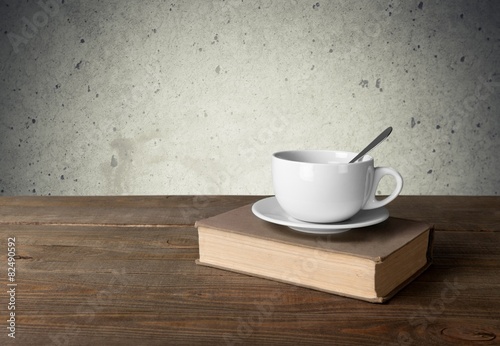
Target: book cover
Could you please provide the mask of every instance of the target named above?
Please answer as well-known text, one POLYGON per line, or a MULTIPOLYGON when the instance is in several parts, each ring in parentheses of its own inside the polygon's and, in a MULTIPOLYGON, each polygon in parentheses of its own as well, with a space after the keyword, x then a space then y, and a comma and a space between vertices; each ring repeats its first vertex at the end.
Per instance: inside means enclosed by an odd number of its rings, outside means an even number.
POLYGON ((251 204, 196 222, 199 235, 200 257, 196 263, 279 281, 373 302, 385 302, 427 268, 432 263, 432 245, 433 229, 427 223, 390 217, 382 223, 367 227, 352 229, 343 233, 327 235, 307 234, 261 220, 252 213, 251 204))

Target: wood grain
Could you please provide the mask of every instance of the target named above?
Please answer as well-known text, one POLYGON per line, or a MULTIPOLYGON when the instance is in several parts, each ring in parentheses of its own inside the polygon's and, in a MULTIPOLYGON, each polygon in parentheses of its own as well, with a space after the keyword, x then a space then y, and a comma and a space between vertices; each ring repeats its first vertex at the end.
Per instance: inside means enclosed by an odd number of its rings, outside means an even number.
POLYGON ((188 225, 194 225, 195 220, 217 214, 255 201, 263 196, 233 196, 229 197, 219 196, 122 196, 110 197, 104 196, 82 197, 60 197, 54 196, 32 197, 0 197, 0 224, 42 224, 65 225, 92 225, 133 227, 137 226, 146 227, 188 225))
POLYGON ((500 231, 500 197, 490 196, 400 196, 388 205, 391 216, 406 218, 425 221, 434 224, 436 229, 441 230, 487 231, 491 231, 496 232, 500 231))
MULTIPOLYGON (((101 196, 69 197, 47 196, 39 197, 22 196, 18 197, 0 197, 0 224, 100 225, 105 226, 140 227, 149 227, 177 225, 193 225, 196 220, 218 214, 256 201, 267 196, 101 196)), ((466 196, 400 196, 387 206, 392 216, 424 221, 435 225, 436 229, 478 231, 500 231, 500 197, 486 196, 479 197, 466 196)))
MULTIPOLYGON (((0 259, 0 285, 7 291, 6 239, 16 236, 16 343, 20 345, 138 345, 256 345, 333 345, 449 345, 477 343, 481 345, 499 344, 500 336, 500 235, 495 210, 499 204, 499 199, 458 197, 459 201, 454 202, 455 197, 413 197, 391 205, 391 214, 412 215, 414 219, 435 222, 439 229, 435 232, 434 263, 430 268, 386 304, 373 304, 276 282, 197 265, 198 243, 194 220, 247 204, 262 197, 252 196, 210 196, 194 208, 194 196, 152 197, 102 197, 0 198, 0 245, 4 252, 0 259), (468 219, 463 214, 476 215, 486 209, 481 220, 468 219), (440 201, 439 209, 427 204, 440 201)), ((0 293, 0 321, 7 321, 8 293, 0 293)), ((7 322, 0 322, 0 345, 14 343, 7 335, 7 322)))

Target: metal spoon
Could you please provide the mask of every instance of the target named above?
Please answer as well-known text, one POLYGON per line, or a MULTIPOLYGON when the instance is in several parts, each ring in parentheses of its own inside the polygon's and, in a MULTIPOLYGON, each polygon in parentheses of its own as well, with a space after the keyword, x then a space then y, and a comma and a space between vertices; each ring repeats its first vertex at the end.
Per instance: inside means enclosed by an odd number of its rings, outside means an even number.
POLYGON ((353 163, 359 160, 371 150, 376 147, 379 143, 386 139, 392 131, 392 127, 389 127, 385 130, 379 135, 366 147, 348 163, 353 163))

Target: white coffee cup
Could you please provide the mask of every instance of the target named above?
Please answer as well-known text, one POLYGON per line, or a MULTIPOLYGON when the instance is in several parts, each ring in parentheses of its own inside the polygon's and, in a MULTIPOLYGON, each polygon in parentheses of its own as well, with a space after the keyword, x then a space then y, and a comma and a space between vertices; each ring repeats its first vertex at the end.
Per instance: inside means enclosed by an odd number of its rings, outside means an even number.
POLYGON ((400 174, 392 168, 384 167, 374 167, 374 161, 372 157, 366 154, 360 162, 348 163, 357 153, 341 151, 311 150, 278 151, 272 155, 272 171, 274 192, 279 204, 289 216, 302 221, 317 223, 332 223, 344 221, 352 217, 361 210, 380 208, 395 199, 401 191, 403 186, 403 180, 400 174), (387 175, 394 177, 396 184, 394 191, 387 197, 382 200, 377 200, 375 194, 381 178, 387 175))

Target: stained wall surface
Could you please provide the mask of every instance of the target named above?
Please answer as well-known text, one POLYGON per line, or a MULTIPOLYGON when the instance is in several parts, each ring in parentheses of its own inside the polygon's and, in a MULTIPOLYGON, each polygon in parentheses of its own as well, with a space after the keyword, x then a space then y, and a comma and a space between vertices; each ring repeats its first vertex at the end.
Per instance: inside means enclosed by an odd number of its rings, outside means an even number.
MULTIPOLYGON (((376 165, 396 167, 405 179, 403 194, 498 195, 500 191, 500 1, 308 1, 272 0, 182 1, 56 0, 24 1, 4 0, 0 4, 0 195, 227 194, 273 194, 269 160, 274 151, 297 148, 358 150, 389 125, 395 128, 389 139, 373 152, 376 165)), ((393 183, 386 178, 379 187, 379 193, 389 193, 393 183)))

